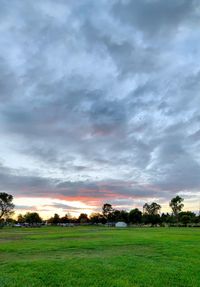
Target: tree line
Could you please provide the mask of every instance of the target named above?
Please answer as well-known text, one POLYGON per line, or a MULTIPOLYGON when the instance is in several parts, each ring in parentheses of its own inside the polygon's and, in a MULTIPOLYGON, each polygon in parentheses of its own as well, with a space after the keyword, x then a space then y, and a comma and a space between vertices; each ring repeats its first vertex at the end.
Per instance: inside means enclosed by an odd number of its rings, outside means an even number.
MULTIPOLYGON (((142 211, 137 208, 135 208, 129 211, 123 210, 118 210, 114 208, 111 204, 105 203, 102 207, 102 212, 92 213, 89 217, 86 213, 82 213, 77 217, 73 217, 68 214, 64 216, 60 217, 58 214, 54 214, 54 216, 45 221, 46 223, 51 225, 74 224, 104 224, 113 225, 117 222, 122 221, 128 224, 143 225, 178 225, 185 226, 189 224, 200 224, 200 216, 190 211, 182 211, 184 206, 183 202, 184 200, 181 196, 173 197, 169 203, 171 209, 171 213, 161 213, 161 205, 155 202, 149 203, 144 203, 142 211)), ((44 223, 44 221, 41 217, 38 212, 28 212, 24 215, 20 214, 18 215, 17 220, 10 218, 14 211, 13 196, 6 193, 0 193, 0 222, 14 222, 20 224, 28 224, 26 225, 40 224, 44 223)))

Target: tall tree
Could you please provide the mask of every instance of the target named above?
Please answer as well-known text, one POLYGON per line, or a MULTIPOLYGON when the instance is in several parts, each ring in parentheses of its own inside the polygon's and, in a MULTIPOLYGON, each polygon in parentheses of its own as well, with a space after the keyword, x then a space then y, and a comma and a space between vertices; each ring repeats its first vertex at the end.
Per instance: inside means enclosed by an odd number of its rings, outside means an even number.
POLYGON ((161 207, 160 205, 154 202, 150 204, 146 203, 144 204, 143 208, 143 212, 144 214, 153 215, 158 215, 160 211, 161 207))
POLYGON ((30 224, 41 223, 42 223, 42 219, 37 212, 27 212, 24 216, 25 222, 30 224))
POLYGON ((81 213, 78 218, 78 222, 81 223, 87 223, 89 221, 88 216, 86 213, 81 213))
POLYGON ((21 214, 19 214, 17 218, 17 222, 20 223, 24 223, 25 221, 25 219, 23 215, 21 214))
POLYGON ((0 193, 0 219, 4 217, 6 217, 12 214, 13 214, 14 206, 13 202, 12 204, 13 198, 13 196, 9 194, 5 193, 0 193))
POLYGON ((59 223, 60 223, 60 219, 59 215, 55 213, 54 216, 49 219, 48 218, 48 223, 50 223, 56 225, 59 223))
POLYGON ((137 208, 133 209, 129 212, 129 220, 131 223, 138 224, 142 222, 142 212, 137 208))
POLYGON ((110 220, 112 217, 112 215, 114 211, 111 204, 105 203, 102 208, 102 212, 104 217, 106 220, 110 220))
POLYGON ((146 224, 153 224, 151 225, 159 224, 160 222, 160 216, 159 214, 161 207, 160 205, 154 202, 150 204, 146 203, 145 203, 143 207, 143 222, 146 224))
POLYGON ((177 217, 178 217, 179 212, 181 212, 181 211, 184 206, 184 204, 182 203, 184 199, 179 196, 175 196, 177 197, 172 198, 169 204, 169 205, 171 208, 174 216, 177 217))

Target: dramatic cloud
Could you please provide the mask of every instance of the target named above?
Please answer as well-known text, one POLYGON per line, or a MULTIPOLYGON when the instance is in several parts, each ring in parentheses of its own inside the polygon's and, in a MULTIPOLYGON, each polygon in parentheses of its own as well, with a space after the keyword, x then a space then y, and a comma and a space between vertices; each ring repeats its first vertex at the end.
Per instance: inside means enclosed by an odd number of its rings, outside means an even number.
POLYGON ((121 208, 141 207, 146 201, 157 200, 166 208, 170 198, 176 194, 184 195, 192 209, 196 211, 200 185, 200 115, 199 111, 200 101, 199 89, 200 85, 200 32, 198 28, 200 23, 200 5, 198 0, 175 0, 163 1, 159 0, 63 1, 44 0, 46 1, 19 0, 8 1, 0 0, 0 129, 1 133, 0 152, 0 189, 11 193, 16 197, 17 208, 21 211, 32 208, 39 211, 50 212, 57 210, 61 212, 98 211, 102 203, 108 201, 121 208))

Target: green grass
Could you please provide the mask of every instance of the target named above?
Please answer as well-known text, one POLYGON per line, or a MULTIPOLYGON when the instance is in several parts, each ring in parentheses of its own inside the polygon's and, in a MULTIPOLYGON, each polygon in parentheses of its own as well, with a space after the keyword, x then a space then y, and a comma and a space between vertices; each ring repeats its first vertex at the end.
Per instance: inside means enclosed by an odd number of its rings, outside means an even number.
POLYGON ((0 229, 0 287, 23 287, 36 286, 41 287, 45 286, 90 287, 125 287, 144 286, 161 287, 166 286, 173 287, 180 286, 185 287, 190 286, 195 287, 200 287, 200 229, 196 228, 137 228, 123 229, 92 227, 76 227, 72 228, 52 227, 44 227, 42 228, 8 228, 0 229))

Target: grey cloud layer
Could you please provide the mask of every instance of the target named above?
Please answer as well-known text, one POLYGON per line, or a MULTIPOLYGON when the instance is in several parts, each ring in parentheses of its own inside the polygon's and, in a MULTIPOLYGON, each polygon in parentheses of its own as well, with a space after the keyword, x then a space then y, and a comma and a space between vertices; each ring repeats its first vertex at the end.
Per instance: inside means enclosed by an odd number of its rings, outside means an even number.
MULTIPOLYGON (((157 186, 141 184, 131 181, 127 181, 108 179, 100 181, 63 181, 59 179, 46 178, 42 177, 23 175, 17 174, 16 171, 1 166, 0 171, 0 189, 9 192, 15 192, 16 197, 49 197, 61 199, 65 198, 67 200, 82 200, 89 203, 107 200, 114 200, 128 198, 136 199, 140 198, 143 200, 153 197, 159 198, 170 198, 171 194, 164 192, 157 186)), ((60 204, 60 207, 68 208, 70 206, 60 204)))
MULTIPOLYGON (((60 184, 74 182, 69 195, 79 196, 75 186, 77 181, 77 190, 105 181, 115 194, 116 188, 109 185, 111 180, 125 183, 116 193, 126 196, 144 196, 146 191, 148 198, 167 198, 171 193, 199 191, 200 185, 200 158, 199 154, 200 142, 199 130, 200 118, 199 110, 200 102, 199 90, 200 56, 199 5, 198 1, 175 0, 165 1, 153 0, 117 1, 24 1, 12 1, 12 5, 7 1, 1 0, 0 33, 0 128, 5 144, 0 149, 0 158, 9 168, 1 176, 3 180, 1 189, 10 190, 17 194, 23 182, 26 187, 25 194, 30 195, 33 191, 32 186, 39 184, 40 195, 50 193, 61 193, 54 181, 58 180, 60 184), (25 156, 26 160, 34 163, 28 170, 33 172, 27 183, 26 169, 17 171, 21 176, 10 175, 11 159, 7 164, 7 156, 4 152, 11 145, 8 158, 12 157, 14 162, 16 157, 25 156), (135 193, 132 187, 127 191, 126 182, 134 182, 140 187, 135 193), (154 186, 153 190, 147 186, 154 186)), ((99 195, 96 186, 91 193, 94 198, 99 195)))

